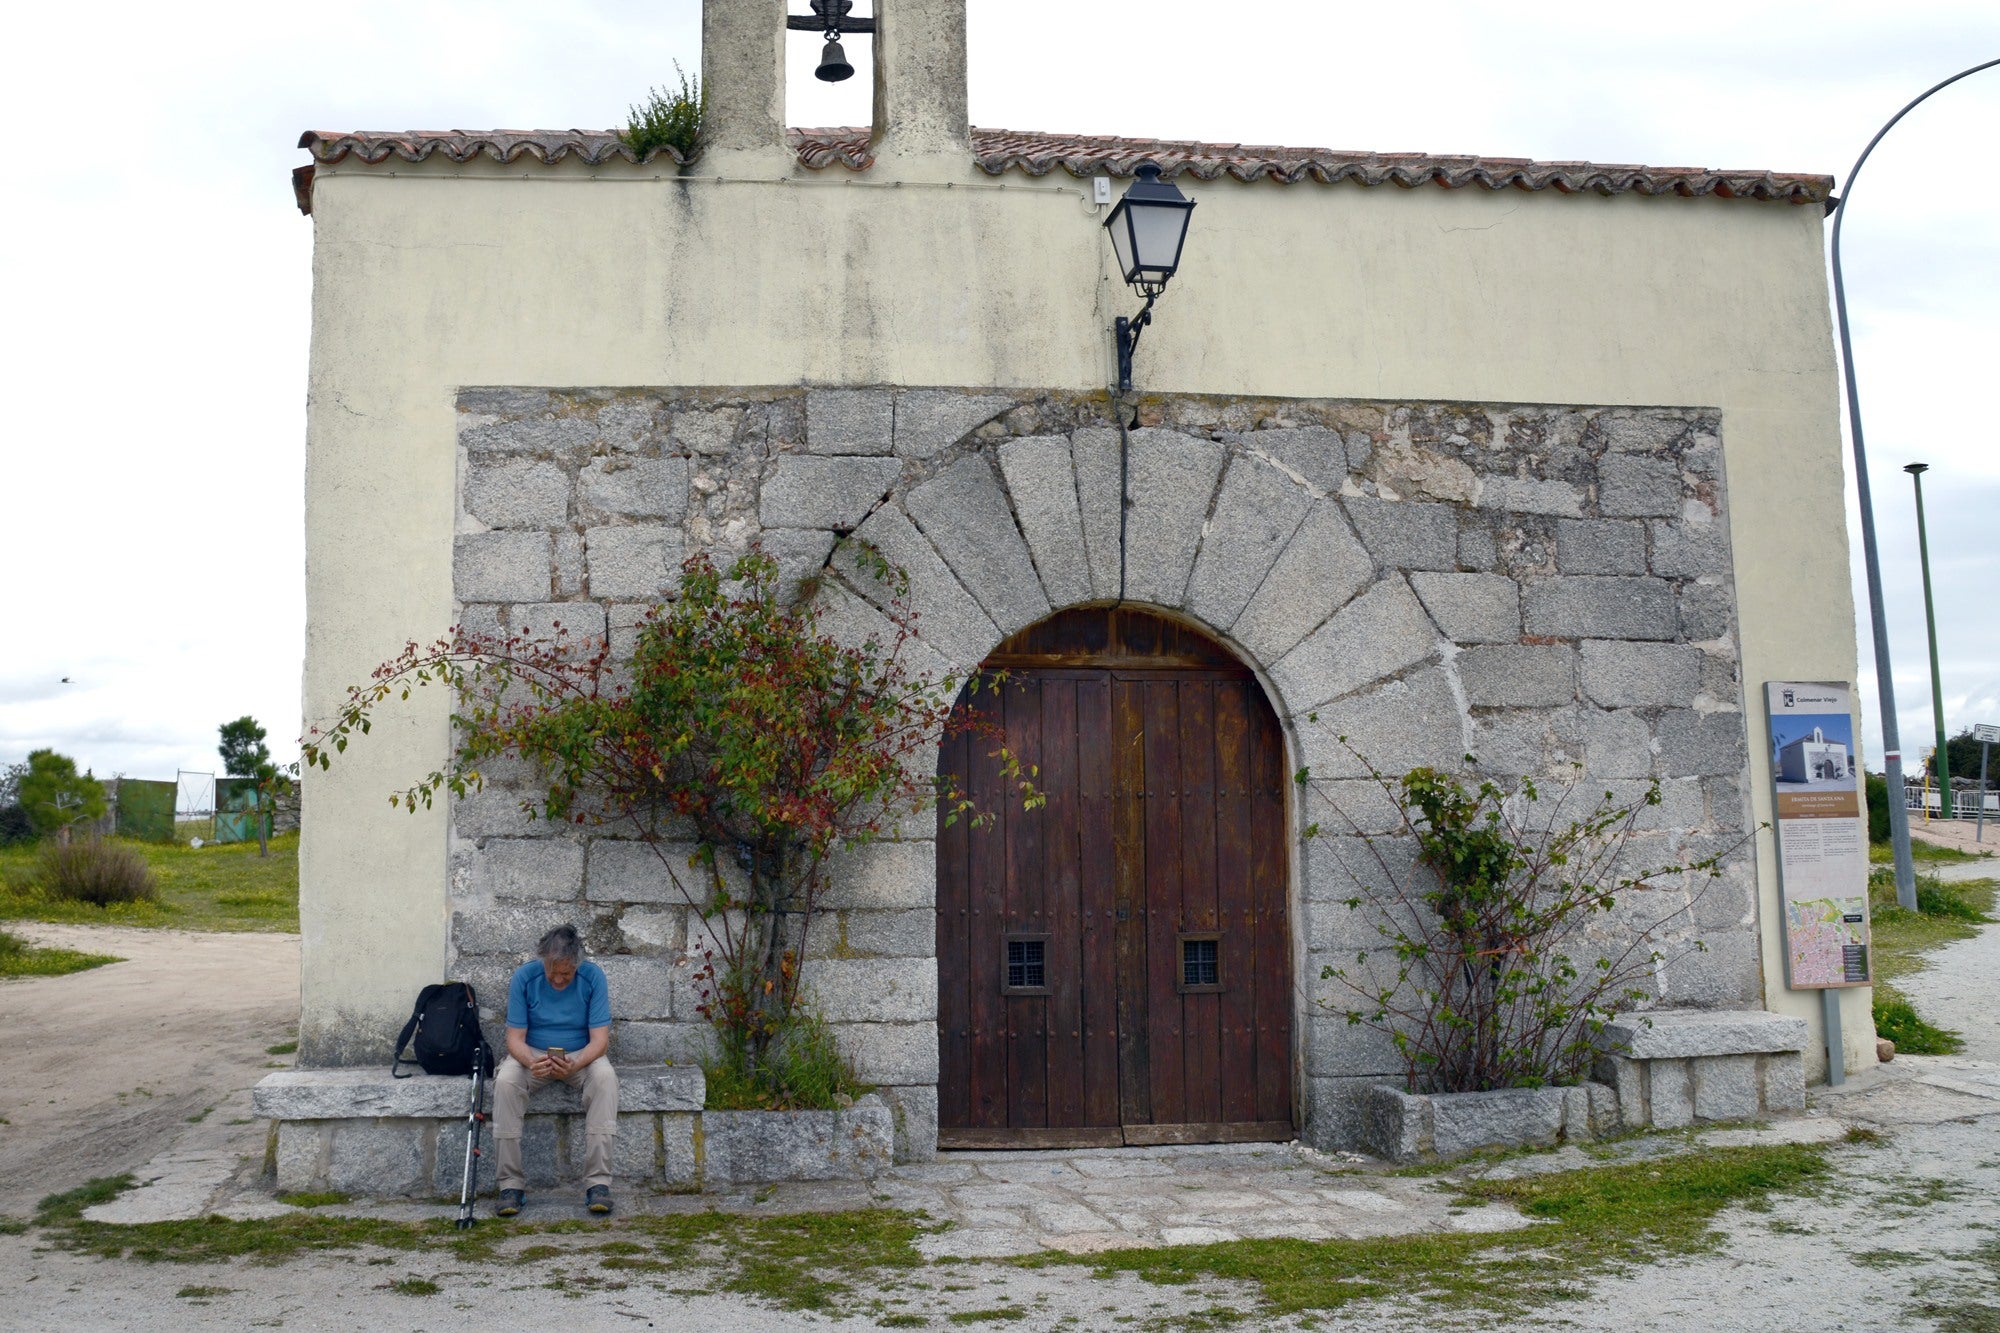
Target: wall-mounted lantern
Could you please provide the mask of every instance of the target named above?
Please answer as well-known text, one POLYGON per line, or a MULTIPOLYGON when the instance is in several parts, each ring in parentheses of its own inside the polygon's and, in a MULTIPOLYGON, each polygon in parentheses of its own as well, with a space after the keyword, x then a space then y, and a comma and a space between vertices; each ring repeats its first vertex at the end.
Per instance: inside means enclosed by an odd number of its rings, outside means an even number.
POLYGON ((1135 169, 1136 178, 1105 221, 1123 278, 1146 302, 1136 318, 1117 317, 1113 327, 1118 353, 1119 393, 1131 391, 1132 358, 1141 331, 1150 323, 1153 305, 1177 270, 1194 202, 1169 181, 1162 181, 1159 166, 1146 162, 1135 169))
POLYGON ((842 34, 872 34, 875 30, 873 17, 850 17, 853 0, 811 0, 812 17, 787 16, 787 30, 822 32, 825 40, 820 62, 815 71, 816 77, 825 82, 841 82, 853 76, 855 70, 846 57, 840 42, 842 34))

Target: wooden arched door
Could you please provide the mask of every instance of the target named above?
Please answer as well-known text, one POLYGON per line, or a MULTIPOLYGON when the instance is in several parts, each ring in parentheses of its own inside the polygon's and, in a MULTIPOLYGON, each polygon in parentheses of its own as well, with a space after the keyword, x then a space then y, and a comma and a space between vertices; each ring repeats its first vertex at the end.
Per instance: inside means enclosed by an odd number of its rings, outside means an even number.
POLYGON ((1294 1135, 1291 1065, 1292 1000, 1282 746, 1276 721, 1253 674, 1220 645, 1188 627, 1128 607, 1067 610, 1006 640, 984 664, 1008 678, 957 701, 1002 728, 1011 751, 1037 767, 1046 804, 1030 811, 1002 786, 990 736, 962 732, 944 744, 939 771, 959 776, 992 824, 940 823, 937 846, 941 1146, 995 1148, 1291 1139, 1294 1135))

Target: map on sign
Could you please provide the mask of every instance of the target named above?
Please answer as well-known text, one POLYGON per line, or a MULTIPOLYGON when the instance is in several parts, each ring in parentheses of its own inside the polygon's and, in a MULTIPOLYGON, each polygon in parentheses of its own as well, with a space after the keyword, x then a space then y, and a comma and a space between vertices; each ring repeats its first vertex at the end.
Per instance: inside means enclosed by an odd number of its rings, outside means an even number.
POLYGON ((1788 986, 1797 989, 1820 989, 1871 984, 1867 895, 1868 855, 1861 777, 1854 755, 1851 687, 1845 683, 1769 682, 1766 691, 1782 899, 1784 910, 1788 986))

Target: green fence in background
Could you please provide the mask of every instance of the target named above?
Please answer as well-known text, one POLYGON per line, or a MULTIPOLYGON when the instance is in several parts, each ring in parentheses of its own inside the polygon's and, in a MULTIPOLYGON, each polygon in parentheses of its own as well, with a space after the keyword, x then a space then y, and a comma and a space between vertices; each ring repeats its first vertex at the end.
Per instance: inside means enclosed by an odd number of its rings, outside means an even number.
POLYGON ((121 778, 117 787, 115 831, 118 836, 148 841, 171 842, 175 840, 176 783, 172 781, 153 781, 121 778))
POLYGON ((257 784, 254 778, 218 778, 215 783, 216 799, 215 840, 222 844, 257 840, 257 784))

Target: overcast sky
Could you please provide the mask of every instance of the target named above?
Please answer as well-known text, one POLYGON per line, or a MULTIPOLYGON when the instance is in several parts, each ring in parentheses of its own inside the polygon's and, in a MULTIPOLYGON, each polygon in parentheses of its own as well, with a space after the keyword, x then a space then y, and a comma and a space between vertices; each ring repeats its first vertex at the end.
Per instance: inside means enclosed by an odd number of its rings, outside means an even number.
MULTIPOLYGON (((0 220, 5 421, 0 436, 0 763, 52 745, 99 772, 148 777, 215 768, 216 724, 248 711, 268 725, 281 760, 296 756, 303 624, 302 473, 312 224, 295 211, 288 182, 300 130, 615 126, 647 87, 700 64, 698 0, 562 3, 351 0, 337 7, 194 3, 21 7, 0 28, 0 121, 16 139, 0 220)), ((1905 100, 1959 69, 2000 54, 2000 7, 1987 0, 1857 3, 1684 0, 1675 6, 1582 4, 1095 3, 971 0, 971 117, 983 126, 1337 147, 1827 172, 1843 176, 1867 139, 1905 100)), ((1907 461, 1926 460, 1947 725, 2000 720, 2000 626, 1993 611, 2000 493, 2000 421, 1988 406, 2000 354, 2000 69, 1948 89, 1899 125, 1870 161, 1846 226, 1845 249, 1906 753, 1930 736, 1930 693, 1907 461)), ((817 37, 793 37, 791 124, 865 124, 870 114, 865 40, 853 45, 861 76, 834 88, 811 79, 817 37)), ((1852 514, 1869 764, 1880 764, 1871 652, 1852 514)))

